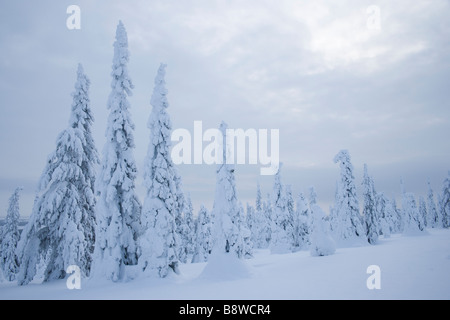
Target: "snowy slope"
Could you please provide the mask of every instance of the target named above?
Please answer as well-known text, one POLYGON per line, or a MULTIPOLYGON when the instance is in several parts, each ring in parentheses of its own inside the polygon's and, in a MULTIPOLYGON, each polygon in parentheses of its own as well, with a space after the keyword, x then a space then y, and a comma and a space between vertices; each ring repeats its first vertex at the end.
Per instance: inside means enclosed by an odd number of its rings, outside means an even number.
POLYGON ((81 290, 68 290, 64 280, 43 284, 31 284, 21 288, 12 283, 0 283, 0 299, 271 299, 450 299, 450 230, 428 230, 427 235, 413 237, 396 235, 388 239, 380 239, 379 245, 349 248, 338 248, 334 255, 322 257, 311 257, 307 251, 281 255, 271 255, 268 250, 256 251, 254 259, 245 261, 246 268, 233 262, 231 268, 223 263, 215 263, 203 273, 206 263, 181 265, 181 276, 172 276, 167 279, 136 279, 127 283, 100 282, 92 280, 83 280, 81 290), (369 290, 365 284, 369 276, 366 272, 369 265, 378 265, 381 269, 381 290, 369 290))

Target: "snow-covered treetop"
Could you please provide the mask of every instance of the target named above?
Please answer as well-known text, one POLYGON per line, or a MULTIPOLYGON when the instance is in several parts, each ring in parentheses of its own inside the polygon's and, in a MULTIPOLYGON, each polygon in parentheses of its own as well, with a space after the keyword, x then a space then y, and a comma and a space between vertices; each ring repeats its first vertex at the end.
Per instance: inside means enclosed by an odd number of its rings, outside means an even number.
POLYGON ((226 167, 228 171, 234 172, 234 165, 232 164, 227 164, 227 160, 230 156, 230 151, 229 142, 227 139, 227 134, 228 124, 224 121, 222 121, 219 127, 219 129, 222 134, 222 142, 221 144, 219 140, 219 144, 222 148, 222 157, 221 161, 218 166, 217 172, 218 172, 224 167, 226 167))
POLYGON ((262 210, 262 197, 261 188, 259 183, 258 181, 257 187, 256 204, 256 210, 259 212, 263 211, 262 210))
MULTIPOLYGON (((116 40, 114 43, 114 52, 112 72, 111 74, 113 78, 111 85, 112 89, 114 89, 110 97, 110 101, 114 95, 115 91, 119 94, 123 94, 124 91, 128 96, 132 95, 131 89, 135 88, 128 74, 128 70, 127 65, 129 61, 129 57, 128 42, 127 33, 122 21, 119 21, 116 31, 116 40)), ((115 104, 109 103, 107 108, 112 108, 115 104)))
POLYGON ((159 153, 164 154, 167 161, 171 161, 169 155, 169 150, 171 145, 171 141, 170 137, 172 128, 170 118, 166 110, 169 105, 167 98, 168 90, 166 89, 165 74, 166 64, 160 64, 154 83, 155 83, 150 102, 152 109, 147 125, 151 132, 151 143, 153 147, 149 148, 149 157, 154 158, 159 153), (162 150, 155 150, 158 148, 162 150))
POLYGON ((283 165, 284 164, 280 163, 279 166, 278 170, 274 178, 273 193, 273 200, 274 207, 279 207, 283 210, 285 210, 286 205, 284 197, 284 190, 283 185, 281 181, 281 169, 283 165))
POLYGON ((166 108, 169 106, 167 98, 168 90, 167 91, 165 84, 166 86, 165 77, 167 64, 161 63, 157 72, 157 74, 154 81, 154 88, 150 103, 153 107, 157 109, 162 108, 166 108))
POLYGON ((342 150, 338 152, 338 153, 334 158, 334 163, 339 163, 341 169, 345 169, 348 168, 352 171, 353 167, 351 163, 351 159, 350 154, 348 150, 342 150))
POLYGON ((89 107, 90 102, 89 97, 89 93, 90 81, 84 72, 82 64, 78 64, 77 75, 77 80, 75 84, 75 90, 72 94, 73 99, 71 116, 69 122, 72 128, 75 128, 83 126, 85 130, 94 120, 89 107))
POLYGON ((23 189, 23 187, 17 187, 14 192, 9 199, 9 205, 6 218, 6 228, 15 224, 18 220, 20 216, 19 209, 19 203, 20 193, 23 189))

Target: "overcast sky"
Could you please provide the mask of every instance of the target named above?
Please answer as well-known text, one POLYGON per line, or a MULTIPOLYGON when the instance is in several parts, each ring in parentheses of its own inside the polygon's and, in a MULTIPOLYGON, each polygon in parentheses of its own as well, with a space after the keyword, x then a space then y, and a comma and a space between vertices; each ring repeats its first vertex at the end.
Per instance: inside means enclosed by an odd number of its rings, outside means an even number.
MULTIPOLYGON (((442 0, 380 1, 221 0, 61 1, 2 0, 0 5, 0 216, 6 215, 7 201, 16 186, 25 186, 20 204, 22 216, 29 216, 37 184, 47 157, 54 149, 57 136, 68 124, 77 65, 80 61, 91 80, 91 105, 96 120, 93 129, 98 150, 103 150, 115 29, 119 20, 123 21, 129 35, 130 73, 135 85, 134 95, 130 98, 136 141, 135 160, 142 169, 150 134, 146 124, 151 108, 149 103, 155 75, 160 62, 167 63, 168 110, 174 127, 192 130, 194 121, 202 119, 204 128, 216 128, 223 119, 231 128, 280 129, 280 158, 283 163, 282 180, 291 185, 295 194, 315 185, 319 201, 326 211, 333 200, 339 169, 331 160, 340 149, 348 149, 352 157, 358 190, 361 194, 362 164, 367 163, 378 190, 390 196, 400 196, 399 180, 403 178, 406 189, 419 195, 425 194, 428 178, 436 192, 440 191, 442 182, 450 168, 450 3, 442 0), (81 30, 69 30, 66 26, 67 6, 77 4, 81 10, 81 30)), ((215 166, 180 165, 185 191, 191 193, 196 209, 203 202, 211 209, 214 195, 215 166)), ((265 194, 272 190, 273 177, 260 177, 258 165, 236 167, 237 195, 243 203, 254 200, 258 180, 265 194)), ((136 184, 142 196, 142 177, 136 184)))

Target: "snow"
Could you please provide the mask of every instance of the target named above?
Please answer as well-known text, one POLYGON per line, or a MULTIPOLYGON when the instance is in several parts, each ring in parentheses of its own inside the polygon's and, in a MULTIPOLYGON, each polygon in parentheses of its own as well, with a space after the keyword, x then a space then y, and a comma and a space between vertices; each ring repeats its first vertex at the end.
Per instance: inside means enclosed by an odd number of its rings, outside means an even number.
POLYGON ((249 278, 251 274, 250 270, 250 266, 244 260, 239 258, 232 254, 219 252, 213 252, 198 279, 205 279, 218 282, 225 281, 244 279, 249 278))
POLYGON ((428 235, 418 236, 409 236, 393 235, 387 239, 380 237, 378 244, 347 248, 338 248, 333 256, 313 257, 306 250, 282 255, 270 254, 270 250, 255 250, 254 259, 229 261, 231 255, 212 258, 210 263, 180 264, 180 275, 172 274, 165 279, 151 278, 142 278, 127 282, 114 283, 110 281, 82 279, 81 290, 68 290, 64 279, 42 284, 31 283, 27 286, 18 287, 14 282, 0 283, 0 299, 203 299, 207 300, 226 299, 254 299, 258 300, 293 299, 450 299, 450 229, 428 229, 428 235), (373 264, 381 268, 381 290, 369 290, 366 285, 368 277, 367 268, 373 264))

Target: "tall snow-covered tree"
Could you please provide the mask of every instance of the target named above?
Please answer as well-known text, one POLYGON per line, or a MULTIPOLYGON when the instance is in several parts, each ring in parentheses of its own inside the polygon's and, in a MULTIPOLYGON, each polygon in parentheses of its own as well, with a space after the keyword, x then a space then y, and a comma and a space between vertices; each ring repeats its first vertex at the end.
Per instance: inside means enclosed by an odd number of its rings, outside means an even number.
POLYGON ((223 148, 222 153, 221 164, 218 164, 216 172, 217 173, 215 195, 213 207, 214 225, 214 239, 215 244, 213 250, 219 253, 234 253, 238 258, 242 258, 242 238, 239 233, 238 218, 240 214, 240 209, 238 205, 234 172, 235 168, 233 164, 228 164, 226 160, 229 150, 226 132, 228 125, 223 121, 220 126, 220 130, 223 138, 222 144, 223 148))
POLYGON ((310 254, 313 256, 325 256, 334 254, 336 249, 336 245, 334 241, 329 232, 330 228, 328 222, 325 218, 325 214, 321 208, 318 205, 314 204, 311 209, 312 212, 311 227, 312 232, 311 237, 310 254))
POLYGON ((196 220, 194 248, 194 252, 192 261, 193 263, 204 262, 208 261, 209 256, 211 253, 213 246, 213 228, 210 214, 204 205, 202 205, 199 212, 196 220))
POLYGON ((427 219, 428 217, 427 223, 429 227, 434 228, 441 227, 441 222, 440 215, 437 209, 436 204, 434 197, 434 193, 430 183, 428 180, 427 206, 427 212, 428 214, 427 219))
POLYGON ((19 263, 16 252, 20 234, 18 226, 20 216, 19 207, 19 199, 22 188, 18 186, 9 199, 9 205, 2 233, 2 239, 0 247, 0 271, 3 271, 3 274, 6 280, 11 281, 15 280, 19 267, 19 263))
POLYGON ((21 264, 18 276, 18 284, 23 285, 29 283, 34 277, 36 273, 36 264, 42 257, 46 257, 45 265, 44 281, 64 278, 68 265, 76 265, 80 268, 83 275, 88 276, 90 271, 94 246, 95 223, 94 208, 96 200, 94 191, 95 177, 95 168, 98 162, 97 152, 91 133, 93 118, 90 108, 89 93, 90 82, 84 73, 83 68, 79 64, 78 69, 69 127, 60 134, 57 140, 55 152, 49 156, 46 167, 41 177, 38 192, 29 222, 22 233, 18 248, 19 257, 21 264))
POLYGON ((367 241, 365 230, 359 210, 359 204, 354 181, 353 168, 349 152, 346 150, 342 150, 334 157, 334 162, 340 164, 340 180, 337 187, 336 196, 336 201, 334 209, 333 225, 333 229, 336 234, 336 238, 338 241, 351 242, 357 241, 358 242, 367 241))
POLYGON ((291 251, 292 247, 292 235, 293 231, 291 217, 289 213, 287 196, 285 188, 281 181, 281 164, 276 175, 275 175, 272 200, 273 206, 272 211, 271 238, 270 249, 272 253, 286 253, 291 251))
POLYGON ((137 264, 137 240, 140 230, 139 220, 140 220, 141 205, 135 190, 135 182, 137 175, 137 169, 133 153, 135 147, 134 138, 134 123, 132 122, 128 97, 132 95, 133 84, 128 72, 129 54, 127 32, 121 20, 117 26, 114 47, 114 53, 111 74, 112 78, 111 87, 112 91, 109 96, 107 107, 110 112, 108 119, 106 134, 106 141, 103 151, 103 156, 98 184, 99 199, 97 209, 97 222, 95 264, 95 273, 112 281, 118 281, 123 279, 125 275, 125 266, 137 264))
MULTIPOLYGON (((83 147, 83 158, 81 166, 85 182, 80 188, 80 193, 83 200, 84 213, 84 217, 82 221, 83 225, 84 236, 87 243, 87 246, 92 255, 94 251, 95 241, 95 232, 96 224, 95 209, 97 201, 95 196, 97 168, 100 162, 98 153, 92 133, 92 128, 94 119, 90 105, 90 99, 89 95, 90 85, 90 81, 87 77, 84 72, 83 66, 79 63, 77 73, 77 81, 75 85, 75 90, 73 94, 72 112, 70 122, 72 127, 80 129, 83 131, 84 142, 83 147)), ((89 271, 92 263, 92 259, 89 263, 89 271)))
POLYGON ((377 210, 377 193, 376 193, 373 179, 368 173, 367 165, 364 163, 363 189, 364 204, 363 207, 363 215, 365 222, 366 235, 369 243, 372 244, 377 244, 379 235, 381 229, 379 216, 377 210))
POLYGON ((441 210, 441 214, 442 226, 445 228, 450 228, 450 172, 449 170, 448 175, 444 181, 443 186, 441 200, 440 204, 441 210))
POLYGON ((179 175, 174 165, 170 154, 172 125, 167 110, 169 106, 165 81, 166 64, 161 64, 156 75, 154 88, 151 100, 152 110, 147 124, 150 131, 150 141, 145 162, 144 183, 147 190, 142 213, 142 225, 145 231, 140 238, 140 245, 141 255, 139 259, 139 267, 147 274, 165 277, 171 272, 179 273, 179 249, 182 239, 177 230, 176 218, 182 219, 182 211, 186 204, 180 188, 181 184, 179 175))

